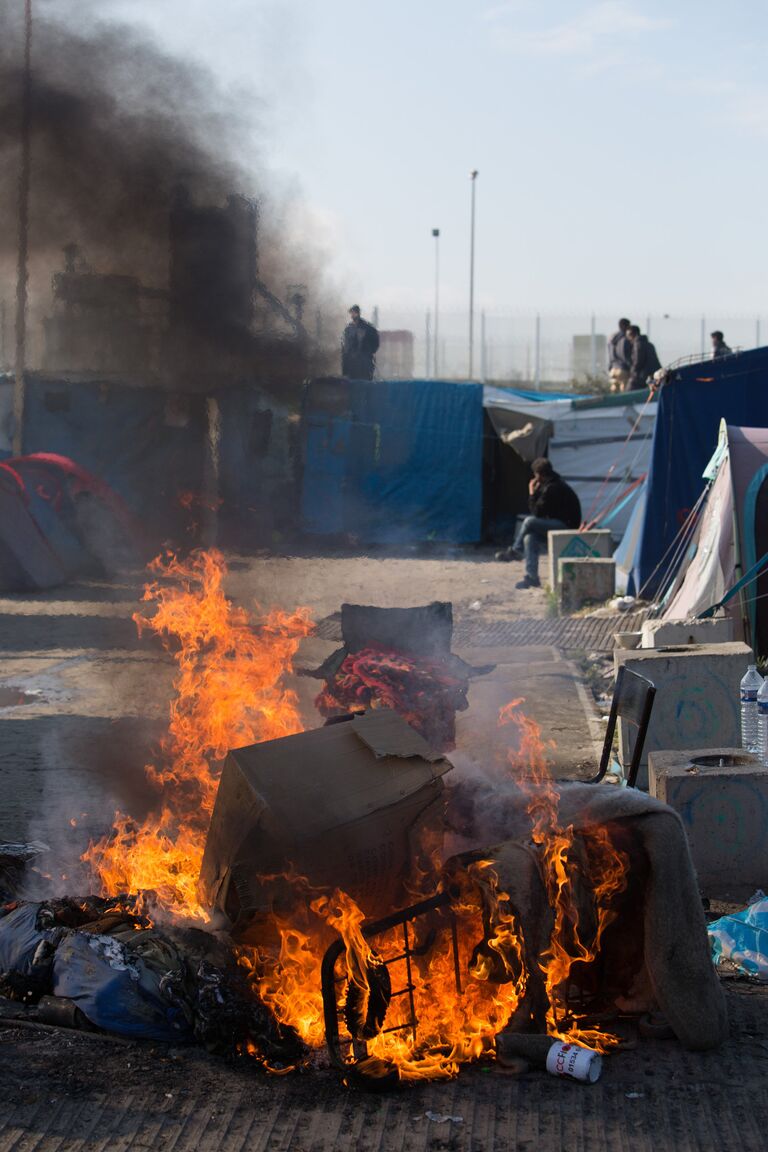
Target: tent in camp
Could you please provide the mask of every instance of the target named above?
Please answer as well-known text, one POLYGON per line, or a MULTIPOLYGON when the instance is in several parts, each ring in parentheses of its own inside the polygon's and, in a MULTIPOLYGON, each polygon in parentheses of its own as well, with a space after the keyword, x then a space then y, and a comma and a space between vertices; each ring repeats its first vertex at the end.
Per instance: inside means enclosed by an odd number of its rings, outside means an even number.
POLYGON ((468 543, 480 541, 482 508, 482 385, 426 380, 355 381, 338 378, 322 378, 309 381, 304 394, 301 437, 302 458, 301 523, 306 533, 322 535, 349 534, 363 542, 378 544, 429 541, 468 543))
MULTIPOLYGON (((141 522, 155 549, 167 541, 193 543, 207 513, 216 511, 220 541, 240 547, 268 542, 295 517, 295 421, 289 408, 254 381, 231 382, 224 376, 182 381, 164 387, 160 382, 90 374, 29 372, 26 378, 24 447, 26 452, 53 452, 70 457, 116 492, 141 522), (215 451, 211 443, 214 428, 218 436, 215 451)), ((0 418, 4 396, 0 387, 0 418)))
POLYGON ((722 418, 730 425, 757 428, 768 423, 768 348, 760 348, 711 360, 688 363, 672 369, 660 393, 644 505, 632 530, 638 540, 634 552, 625 548, 622 563, 630 572, 630 591, 646 597, 654 596, 661 587, 679 538, 702 491, 702 475, 710 458, 722 418))
POLYGON ((492 437, 486 427, 485 446, 486 477, 484 485, 484 506, 490 537, 504 535, 515 515, 527 511, 529 464, 537 456, 548 455, 556 469, 579 495, 585 522, 610 529, 618 539, 623 535, 648 467, 657 403, 647 390, 594 397, 484 387, 486 419, 496 436, 492 437))
POLYGON ((647 391, 594 398, 430 380, 351 381, 324 377, 306 386, 302 416, 302 526, 311 534, 350 534, 370 543, 437 540, 461 543, 510 540, 517 515, 527 512, 530 464, 538 456, 550 456, 555 467, 579 494, 586 519, 621 535, 648 463, 656 404, 647 391))
MULTIPOLYGON (((528 465, 537 456, 549 456, 556 470, 578 493, 584 520, 597 528, 608 528, 620 539, 629 521, 647 470, 656 415, 656 400, 647 390, 602 396, 577 396, 565 393, 524 392, 519 389, 485 387, 483 403, 500 441, 517 455, 517 465, 504 464, 507 472, 501 494, 490 491, 486 503, 514 500, 516 513, 527 510, 527 482, 531 475, 528 465), (516 429, 516 437, 508 437, 507 428, 516 429), (525 437, 526 425, 532 434, 525 437)), ((495 448, 496 458, 502 450, 495 448)))
POLYGON ((20 457, 10 457, 0 462, 0 592, 34 591, 57 586, 96 563, 103 565, 132 548, 132 558, 141 554, 144 544, 140 526, 124 504, 104 483, 66 457, 48 452, 20 457))
MULTIPOLYGON (((663 619, 678 620, 695 616, 721 601, 725 595, 768 551, 768 429, 736 427, 722 421, 717 448, 704 473, 707 485, 690 524, 689 541, 681 540, 677 558, 677 573, 664 597, 663 619)), ((760 598, 768 594, 768 573, 767 569, 729 600, 724 610, 734 618, 736 634, 753 644, 757 652, 768 655, 768 601, 760 598)))

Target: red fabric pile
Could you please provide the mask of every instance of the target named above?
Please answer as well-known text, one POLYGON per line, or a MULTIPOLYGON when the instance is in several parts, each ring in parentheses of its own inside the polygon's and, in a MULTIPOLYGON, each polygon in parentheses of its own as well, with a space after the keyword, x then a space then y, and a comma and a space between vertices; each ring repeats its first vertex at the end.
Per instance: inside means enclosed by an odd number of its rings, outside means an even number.
POLYGON ((467 709, 468 679, 454 674, 446 663, 425 659, 392 650, 365 649, 346 656, 332 680, 328 681, 314 703, 324 717, 379 707, 391 708, 404 718, 435 750, 444 751, 455 747, 455 712, 467 709))

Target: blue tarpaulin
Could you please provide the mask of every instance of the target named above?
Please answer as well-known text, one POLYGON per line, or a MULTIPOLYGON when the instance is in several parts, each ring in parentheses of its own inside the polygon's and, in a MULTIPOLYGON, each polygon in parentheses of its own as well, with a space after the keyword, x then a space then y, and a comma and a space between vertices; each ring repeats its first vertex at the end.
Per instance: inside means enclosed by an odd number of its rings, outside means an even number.
POLYGON ((435 540, 459 543, 477 542, 481 537, 482 481, 483 390, 480 384, 420 380, 406 381, 352 381, 333 378, 310 381, 305 392, 302 423, 303 482, 301 507, 304 530, 317 534, 350 534, 367 543, 397 543, 435 540))
POLYGON ((656 592, 672 553, 673 542, 705 484, 702 475, 717 441, 721 418, 729 424, 751 427, 768 426, 768 347, 700 362, 675 369, 660 393, 647 486, 647 498, 633 572, 634 590, 647 598, 656 592))

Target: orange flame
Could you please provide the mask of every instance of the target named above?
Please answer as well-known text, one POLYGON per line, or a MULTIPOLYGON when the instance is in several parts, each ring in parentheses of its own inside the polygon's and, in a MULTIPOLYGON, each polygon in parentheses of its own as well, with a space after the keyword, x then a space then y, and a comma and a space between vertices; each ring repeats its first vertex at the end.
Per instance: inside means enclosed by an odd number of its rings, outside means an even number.
POLYGON ((338 984, 338 1007, 342 1015, 353 985, 357 993, 355 1015, 365 1020, 370 996, 370 979, 386 963, 394 995, 387 1009, 385 1031, 366 1038, 368 1056, 397 1066, 401 1080, 445 1079, 456 1075, 460 1065, 493 1052, 495 1033, 504 1027, 525 993, 526 981, 521 934, 506 894, 499 890, 498 879, 489 861, 470 864, 450 911, 435 912, 429 926, 436 937, 424 956, 411 956, 409 972, 401 937, 395 929, 370 944, 363 931, 364 913, 349 896, 338 890, 309 899, 312 891, 305 878, 293 878, 295 890, 308 898, 298 904, 292 923, 279 923, 279 944, 276 956, 267 949, 245 949, 240 957, 261 997, 281 1022, 292 1025, 311 1047, 321 1047, 325 1039, 321 985, 321 957, 334 932, 341 936, 345 947, 338 984), (458 965, 453 958, 451 914, 455 919, 458 965), (410 993, 412 997, 417 1029, 411 1029, 410 993), (484 940, 486 951, 478 952, 478 943, 484 940), (463 984, 457 988, 457 967, 463 984), (488 921, 484 931, 483 911, 488 921))
MULTIPOLYGON (((345 892, 318 890, 304 877, 284 876, 296 896, 289 913, 273 911, 259 948, 242 949, 239 958, 255 991, 281 1022, 292 1025, 311 1048, 321 1048, 325 1039, 321 981, 321 957, 336 934, 344 941, 337 1002, 348 1025, 350 996, 358 1018, 365 1018, 384 965, 394 992, 387 1009, 385 1030, 365 1039, 371 1067, 397 1066, 401 1079, 417 1080, 453 1077, 461 1064, 493 1053, 494 1035, 506 1025, 525 995, 529 978, 525 965, 522 929, 491 861, 480 861, 452 876, 452 906, 431 913, 423 942, 429 946, 405 959, 402 939, 395 932, 368 940, 364 912, 345 892)), ((157 906, 171 916, 208 918, 198 901, 197 881, 223 757, 230 748, 301 731, 297 698, 283 683, 300 642, 313 629, 306 612, 269 613, 255 626, 244 609, 233 606, 224 595, 225 562, 218 552, 197 552, 185 561, 172 555, 152 563, 154 576, 143 597, 156 608, 152 616, 136 615, 138 629, 158 635, 176 664, 168 733, 146 774, 158 791, 158 810, 141 825, 118 813, 112 834, 90 847, 84 856, 107 894, 150 893, 157 906)), ((606 829, 594 829, 584 843, 598 926, 590 943, 583 942, 571 877, 574 832, 559 825, 558 794, 547 773, 547 750, 538 726, 519 711, 520 700, 502 709, 502 723, 513 724, 518 737, 513 759, 524 789, 555 922, 549 949, 540 961, 549 1001, 547 1025, 552 1035, 608 1048, 612 1038, 580 1026, 566 1000, 573 964, 592 962, 604 930, 614 914, 611 899, 625 886, 626 858, 612 848, 606 829)), ((416 895, 431 894, 440 883, 438 846, 425 843, 409 889, 416 895)), ((242 1053, 260 1059, 254 1045, 246 1042, 242 1053)))
POLYGON ((82 858, 90 864, 106 893, 152 891, 160 907, 176 916, 207 919, 197 897, 197 881, 223 757, 230 748, 302 731, 296 695, 282 683, 302 638, 313 630, 306 610, 287 614, 274 610, 254 627, 245 609, 232 605, 222 589, 226 568, 220 552, 194 552, 186 561, 172 555, 156 559, 149 568, 159 577, 146 586, 143 599, 156 605, 154 616, 134 615, 140 633, 146 630, 158 635, 176 663, 175 698, 171 703, 169 730, 161 745, 158 760, 144 769, 159 794, 159 810, 140 825, 118 812, 112 834, 89 847, 82 858))
POLYGON ((582 838, 586 847, 588 873, 587 882, 593 894, 595 929, 591 943, 582 939, 574 880, 579 876, 573 862, 576 836, 572 825, 562 826, 559 815, 560 794, 548 771, 547 751, 555 746, 542 740, 540 726, 519 710, 525 699, 516 699, 501 709, 499 720, 501 725, 514 724, 518 733, 518 748, 510 751, 509 759, 518 784, 528 797, 528 810, 532 823, 532 841, 539 847, 543 879, 555 920, 548 950, 540 959, 548 1002, 547 1027, 552 1036, 606 1051, 618 1043, 618 1039, 597 1029, 579 1027, 579 1018, 568 1006, 569 981, 575 963, 591 964, 597 957, 603 932, 615 917, 614 897, 626 887, 628 867, 627 855, 614 847, 605 828, 597 826, 582 838))

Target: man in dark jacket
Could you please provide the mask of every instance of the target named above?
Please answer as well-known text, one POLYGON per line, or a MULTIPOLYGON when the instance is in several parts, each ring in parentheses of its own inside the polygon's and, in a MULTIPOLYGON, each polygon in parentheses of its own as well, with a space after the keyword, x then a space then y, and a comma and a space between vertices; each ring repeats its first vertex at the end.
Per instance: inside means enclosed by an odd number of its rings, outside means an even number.
POLYGON ((581 522, 581 508, 578 496, 553 468, 549 460, 545 458, 537 458, 532 465, 533 476, 529 485, 529 508, 531 514, 523 519, 518 528, 513 545, 506 553, 499 553, 497 558, 525 560, 525 577, 516 584, 516 588, 539 587, 538 564, 540 553, 546 548, 548 531, 559 529, 577 529, 581 522))
POLYGON ((375 354, 379 346, 379 334, 373 325, 362 319, 359 306, 355 305, 349 309, 350 322, 344 329, 342 340, 342 374, 345 378, 360 380, 372 380, 375 366, 375 354))
POLYGON ((630 325, 627 334, 632 346, 631 366, 628 386, 630 390, 644 388, 649 377, 662 367, 655 348, 646 336, 641 334, 638 326, 630 325))
POLYGON ((712 349, 712 358, 716 359, 731 353, 731 348, 725 343, 723 331, 716 330, 711 333, 712 349))
POLYGON ((610 338, 608 346, 608 370, 611 381, 611 391, 623 390, 628 380, 631 366, 631 356, 632 346, 627 336, 627 332, 630 326, 630 321, 624 317, 618 320, 618 331, 610 338))

